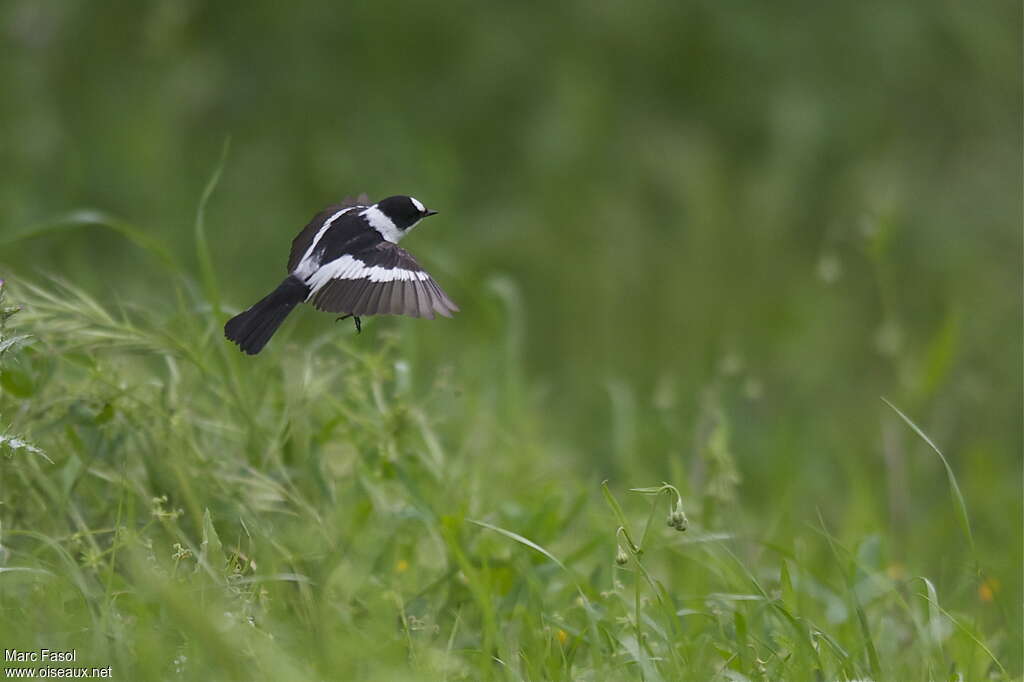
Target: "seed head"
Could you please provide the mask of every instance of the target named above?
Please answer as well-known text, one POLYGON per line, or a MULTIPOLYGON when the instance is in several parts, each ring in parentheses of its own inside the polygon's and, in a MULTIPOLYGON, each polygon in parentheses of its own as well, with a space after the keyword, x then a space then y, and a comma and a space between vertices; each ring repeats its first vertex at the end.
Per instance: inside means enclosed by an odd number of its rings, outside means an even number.
POLYGON ((678 500, 676 504, 669 514, 666 521, 667 525, 681 532, 687 530, 688 526, 688 520, 682 508, 681 500, 678 500))

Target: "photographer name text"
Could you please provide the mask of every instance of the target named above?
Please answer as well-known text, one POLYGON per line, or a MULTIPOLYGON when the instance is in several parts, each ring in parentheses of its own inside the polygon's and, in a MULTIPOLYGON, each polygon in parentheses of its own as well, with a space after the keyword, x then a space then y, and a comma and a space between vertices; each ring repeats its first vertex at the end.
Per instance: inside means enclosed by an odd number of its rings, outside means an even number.
POLYGON ((54 650, 44 648, 36 650, 5 649, 5 662, 75 662, 77 659, 77 652, 75 649, 65 650, 54 650))

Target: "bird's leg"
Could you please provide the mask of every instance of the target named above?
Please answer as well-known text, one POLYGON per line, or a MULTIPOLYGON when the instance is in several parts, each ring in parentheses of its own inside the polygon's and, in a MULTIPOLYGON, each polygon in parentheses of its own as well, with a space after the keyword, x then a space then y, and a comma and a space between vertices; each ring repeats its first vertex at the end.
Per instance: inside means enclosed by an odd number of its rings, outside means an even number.
POLYGON ((357 333, 361 333, 361 321, 360 317, 352 314, 348 314, 343 316, 336 318, 336 321, 340 321, 346 319, 351 318, 354 320, 355 326, 357 333))

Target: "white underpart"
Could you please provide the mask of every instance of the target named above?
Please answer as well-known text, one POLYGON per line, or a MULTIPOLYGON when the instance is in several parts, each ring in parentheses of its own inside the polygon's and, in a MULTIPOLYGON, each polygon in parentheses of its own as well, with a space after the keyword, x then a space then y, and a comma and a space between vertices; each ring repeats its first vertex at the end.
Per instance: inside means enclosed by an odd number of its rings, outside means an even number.
POLYGON ((420 213, 425 213, 426 210, 423 204, 414 197, 409 197, 411 201, 420 213))
POLYGON ((316 270, 317 264, 313 262, 311 257, 318 243, 326 232, 336 220, 347 212, 357 207, 352 206, 341 209, 335 213, 326 220, 317 232, 308 248, 300 260, 294 272, 300 277, 304 279, 316 270))
POLYGON ((366 218, 370 226, 377 231, 387 241, 394 243, 398 243, 404 234, 385 213, 382 212, 376 204, 362 211, 360 215, 366 218))
POLYGON ((388 268, 380 266, 367 266, 363 261, 346 254, 322 266, 304 281, 310 286, 309 300, 324 286, 333 279, 352 280, 366 279, 372 282, 411 281, 419 280, 424 281, 429 279, 428 273, 400 268, 388 268))

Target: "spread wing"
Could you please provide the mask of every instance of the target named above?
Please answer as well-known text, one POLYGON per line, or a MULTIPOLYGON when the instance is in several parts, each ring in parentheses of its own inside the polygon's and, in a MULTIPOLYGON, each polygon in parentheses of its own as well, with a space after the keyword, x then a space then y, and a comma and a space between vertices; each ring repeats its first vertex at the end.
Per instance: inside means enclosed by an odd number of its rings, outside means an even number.
POLYGON ((361 316, 380 314, 403 315, 433 319, 435 312, 448 318, 459 309, 428 273, 423 269, 407 251, 390 242, 383 241, 373 247, 354 254, 346 254, 320 267, 307 282, 313 290, 308 300, 319 310, 361 316))
POLYGON ((356 197, 346 197, 342 202, 330 206, 315 215, 312 219, 293 240, 288 263, 288 272, 292 272, 296 267, 312 243, 317 233, 323 225, 340 211, 344 209, 359 206, 365 206, 371 203, 369 198, 364 192, 356 197))

